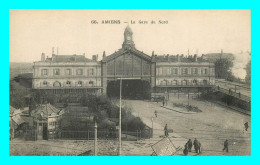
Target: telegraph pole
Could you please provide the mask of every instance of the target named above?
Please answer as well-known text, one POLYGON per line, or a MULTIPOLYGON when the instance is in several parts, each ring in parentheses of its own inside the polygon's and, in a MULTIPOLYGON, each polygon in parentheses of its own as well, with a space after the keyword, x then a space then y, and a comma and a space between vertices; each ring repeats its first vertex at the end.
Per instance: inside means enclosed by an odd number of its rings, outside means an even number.
POLYGON ((154 118, 153 117, 151 118, 152 124, 152 136, 150 137, 153 137, 153 122, 154 118))
POLYGON ((119 117, 119 137, 118 152, 119 157, 121 154, 121 112, 122 102, 121 104, 122 98, 121 99, 122 95, 121 97, 122 93, 121 95, 122 91, 122 77, 121 75, 120 82, 120 102, 119 117))

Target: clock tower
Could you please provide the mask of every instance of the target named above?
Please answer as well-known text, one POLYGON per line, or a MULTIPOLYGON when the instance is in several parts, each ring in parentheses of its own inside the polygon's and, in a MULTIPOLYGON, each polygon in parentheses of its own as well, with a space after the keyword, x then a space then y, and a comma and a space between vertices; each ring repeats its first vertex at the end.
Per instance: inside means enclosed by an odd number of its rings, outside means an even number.
POLYGON ((129 28, 129 24, 125 29, 124 34, 124 41, 122 45, 123 48, 128 49, 135 48, 135 45, 132 38, 133 33, 130 27, 129 28))

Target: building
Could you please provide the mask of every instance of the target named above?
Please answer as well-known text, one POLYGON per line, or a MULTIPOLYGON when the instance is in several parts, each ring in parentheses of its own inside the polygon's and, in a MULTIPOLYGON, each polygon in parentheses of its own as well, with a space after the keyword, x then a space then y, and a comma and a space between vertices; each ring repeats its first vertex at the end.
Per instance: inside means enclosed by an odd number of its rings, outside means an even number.
POLYGON ((29 108, 26 108, 22 110, 18 109, 13 108, 15 107, 10 106, 9 109, 9 126, 10 136, 10 140, 12 140, 15 138, 26 138, 28 129, 32 127, 33 126, 33 122, 32 118, 28 115, 29 108))
POLYGON ((109 96, 119 96, 119 79, 122 79, 122 96, 128 98, 149 98, 151 93, 164 92, 172 92, 172 91, 186 88, 191 89, 210 88, 215 82, 215 78, 214 63, 208 61, 196 55, 192 56, 184 57, 184 55, 155 55, 153 51, 151 56, 144 53, 136 49, 133 39, 133 33, 130 27, 128 25, 124 32, 124 41, 121 49, 110 55, 106 55, 105 50, 101 61, 98 61, 97 55, 91 59, 87 59, 84 55, 56 55, 53 53, 51 58, 45 58, 45 54, 42 54, 41 61, 34 63, 33 70, 33 89, 42 91, 40 93, 51 93, 56 95, 57 102, 63 102, 65 97, 72 102, 77 102, 81 95, 88 93, 105 94, 109 96))
POLYGON ((35 136, 36 140, 45 140, 49 139, 54 138, 57 136, 57 131, 59 127, 59 122, 61 118, 61 117, 64 113, 64 111, 65 110, 56 108, 50 104, 41 104, 43 105, 39 105, 33 112, 32 110, 31 116, 33 117, 34 127, 36 130, 36 134, 35 136))

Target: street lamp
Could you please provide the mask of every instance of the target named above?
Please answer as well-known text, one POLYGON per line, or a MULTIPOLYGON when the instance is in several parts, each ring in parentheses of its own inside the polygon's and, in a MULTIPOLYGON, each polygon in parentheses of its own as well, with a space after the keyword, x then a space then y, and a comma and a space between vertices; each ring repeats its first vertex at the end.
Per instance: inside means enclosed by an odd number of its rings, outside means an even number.
POLYGON ((153 136, 153 122, 154 118, 153 117, 151 118, 152 124, 152 138, 153 136))

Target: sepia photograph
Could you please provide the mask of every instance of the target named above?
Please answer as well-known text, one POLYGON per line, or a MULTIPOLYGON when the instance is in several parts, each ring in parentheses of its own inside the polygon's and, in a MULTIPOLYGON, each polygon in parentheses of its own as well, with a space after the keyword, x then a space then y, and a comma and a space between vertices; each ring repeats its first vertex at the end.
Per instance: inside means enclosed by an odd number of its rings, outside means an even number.
POLYGON ((9 156, 15 156, 251 156, 251 10, 9 10, 10 45, 9 72, 9 156))

